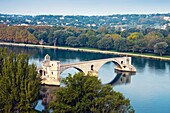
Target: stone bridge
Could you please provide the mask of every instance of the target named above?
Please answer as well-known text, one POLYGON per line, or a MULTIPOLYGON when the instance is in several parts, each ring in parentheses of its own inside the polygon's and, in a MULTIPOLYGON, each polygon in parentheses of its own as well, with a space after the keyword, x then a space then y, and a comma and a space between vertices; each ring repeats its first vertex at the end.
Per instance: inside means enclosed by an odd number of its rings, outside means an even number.
POLYGON ((131 57, 123 57, 111 58, 95 60, 81 62, 69 64, 60 64, 60 61, 50 61, 50 56, 48 55, 46 55, 44 59, 42 67, 39 71, 41 73, 42 77, 42 84, 53 85, 60 85, 60 74, 65 70, 69 68, 74 68, 80 71, 81 72, 85 73, 85 75, 90 74, 88 75, 94 76, 98 76, 98 72, 101 67, 108 62, 112 62, 115 63, 115 70, 116 70, 124 72, 136 72, 136 68, 131 64, 131 57))

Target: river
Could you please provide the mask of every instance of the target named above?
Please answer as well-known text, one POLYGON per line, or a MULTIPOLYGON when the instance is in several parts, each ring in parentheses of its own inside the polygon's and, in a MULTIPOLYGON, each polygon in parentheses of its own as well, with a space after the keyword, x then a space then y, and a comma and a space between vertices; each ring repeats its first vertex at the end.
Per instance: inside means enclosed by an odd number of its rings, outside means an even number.
MULTIPOLYGON (((99 71, 99 80, 100 78, 103 84, 110 83, 112 84, 114 90, 118 91, 124 94, 125 97, 130 99, 132 105, 137 113, 169 113, 170 109, 170 62, 168 61, 164 61, 142 58, 136 57, 132 57, 132 64, 136 67, 137 71, 135 75, 128 75, 120 73, 117 74, 114 70, 114 65, 111 61, 103 65, 99 71)), ((0 48, 5 47, 9 50, 11 50, 16 53, 22 53, 20 52, 26 53, 30 55, 29 63, 34 63, 39 67, 41 66, 41 62, 42 62, 45 55, 48 54, 51 56, 51 60, 58 60, 63 64, 77 62, 92 60, 108 58, 116 57, 120 57, 119 56, 108 54, 90 53, 86 52, 62 50, 54 49, 37 48, 19 47, 4 46, 0 46, 0 48)), ((61 78, 68 76, 68 73, 74 74, 75 72, 79 72, 75 69, 71 68, 65 71, 61 74, 61 78)), ((45 108, 41 105, 42 101, 40 100, 38 105, 37 105, 36 109, 41 110, 45 108)), ((48 89, 54 89, 48 87, 48 89)))

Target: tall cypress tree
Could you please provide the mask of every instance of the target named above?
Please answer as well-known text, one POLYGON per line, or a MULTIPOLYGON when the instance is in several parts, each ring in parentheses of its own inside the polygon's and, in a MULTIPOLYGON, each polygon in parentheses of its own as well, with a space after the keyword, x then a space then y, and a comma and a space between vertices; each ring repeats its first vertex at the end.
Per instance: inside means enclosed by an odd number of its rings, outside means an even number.
POLYGON ((28 112, 33 112, 33 108, 34 108, 37 102, 38 98, 38 93, 40 89, 41 81, 40 77, 37 73, 36 71, 36 67, 34 64, 30 65, 29 65, 28 61, 29 59, 28 55, 23 54, 19 54, 17 55, 11 52, 10 54, 7 54, 7 51, 4 49, 0 49, 0 112, 4 112, 8 113, 11 112, 20 112, 24 113, 25 112, 30 113, 28 112))

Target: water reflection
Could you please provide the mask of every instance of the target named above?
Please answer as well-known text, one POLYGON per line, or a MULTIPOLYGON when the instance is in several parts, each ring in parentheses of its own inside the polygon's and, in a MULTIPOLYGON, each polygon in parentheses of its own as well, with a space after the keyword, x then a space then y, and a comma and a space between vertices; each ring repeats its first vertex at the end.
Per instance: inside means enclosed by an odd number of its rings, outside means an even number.
POLYGON ((52 61, 53 60, 59 60, 63 63, 68 62, 65 60, 72 59, 79 59, 76 61, 85 61, 99 59, 115 57, 118 55, 107 54, 95 53, 84 52, 80 51, 61 50, 57 49, 41 48, 33 47, 35 48, 29 47, 24 47, 10 46, 6 46, 0 45, 0 48, 7 48, 8 51, 12 51, 11 50, 16 53, 20 53, 22 52, 30 55, 31 57, 31 58, 43 60, 45 55, 48 54, 50 55, 52 61), (82 56, 83 54, 83 58, 82 56))
POLYGON ((148 66, 149 67, 153 69, 165 70, 166 68, 167 63, 169 66, 170 62, 169 61, 165 61, 153 59, 149 59, 137 57, 133 57, 132 60, 132 64, 136 67, 138 67, 138 70, 142 70, 146 67, 148 66))
POLYGON ((39 95, 39 99, 43 101, 39 101, 43 103, 41 104, 45 107, 44 108, 43 112, 47 112, 48 110, 48 105, 51 101, 55 101, 56 97, 56 95, 55 97, 56 91, 60 88, 57 86, 51 86, 45 85, 41 85, 41 87, 39 95))
POLYGON ((118 72, 115 78, 110 82, 107 84, 111 84, 113 86, 126 84, 124 85, 129 84, 131 83, 131 79, 132 75, 135 75, 135 73, 123 72, 118 72))
POLYGON ((132 63, 136 68, 137 66, 139 70, 143 70, 145 67, 147 63, 147 59, 137 57, 133 57, 132 59, 132 63))

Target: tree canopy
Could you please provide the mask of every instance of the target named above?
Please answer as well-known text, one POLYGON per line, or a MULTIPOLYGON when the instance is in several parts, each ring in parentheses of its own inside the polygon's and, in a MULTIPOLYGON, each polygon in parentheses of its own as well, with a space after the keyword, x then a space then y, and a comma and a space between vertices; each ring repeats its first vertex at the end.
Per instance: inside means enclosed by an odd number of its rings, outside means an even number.
POLYGON ((41 81, 41 80, 36 71, 36 67, 34 64, 30 65, 29 66, 28 61, 29 57, 27 55, 23 54, 19 54, 17 55, 11 52, 10 54, 7 54, 7 51, 4 49, 0 49, 0 95, 0 112, 5 113, 15 112, 30 113, 34 112, 34 107, 36 106, 38 98, 38 93, 40 89, 41 81))
POLYGON ((73 76, 70 73, 69 76, 62 80, 62 81, 65 85, 65 86, 60 88, 56 93, 56 101, 50 103, 49 107, 51 110, 52 108, 54 113, 85 113, 89 112, 94 113, 111 113, 109 112, 118 113, 122 113, 126 112, 128 113, 132 113, 135 111, 134 110, 130 104, 130 103, 129 99, 126 99, 121 93, 117 92, 112 89, 111 85, 102 85, 100 79, 99 81, 97 77, 87 75, 86 77, 84 74, 85 73, 78 73, 73 76))
POLYGON ((28 43, 38 44, 42 44, 58 46, 82 47, 87 47, 100 49, 107 50, 113 50, 127 52, 149 53, 157 53, 155 52, 154 52, 156 43, 162 42, 166 42, 168 46, 165 51, 164 55, 170 55, 170 34, 169 27, 166 28, 168 29, 162 29, 148 28, 144 29, 132 28, 127 28, 126 30, 120 31, 120 30, 110 26, 102 26, 97 29, 90 29, 78 28, 66 26, 51 26, 53 27, 47 26, 7 26, 1 27, 0 25, 0 41, 7 42, 28 43), (140 42, 143 41, 145 42, 140 42))
POLYGON ((156 43, 154 46, 154 52, 160 54, 161 57, 163 53, 164 54, 166 51, 167 46, 168 48, 168 44, 165 42, 158 42, 160 43, 156 43))

